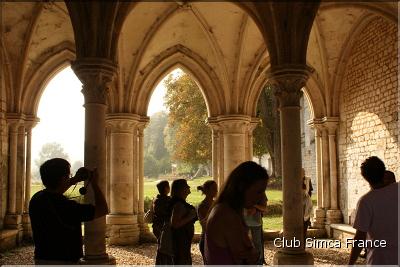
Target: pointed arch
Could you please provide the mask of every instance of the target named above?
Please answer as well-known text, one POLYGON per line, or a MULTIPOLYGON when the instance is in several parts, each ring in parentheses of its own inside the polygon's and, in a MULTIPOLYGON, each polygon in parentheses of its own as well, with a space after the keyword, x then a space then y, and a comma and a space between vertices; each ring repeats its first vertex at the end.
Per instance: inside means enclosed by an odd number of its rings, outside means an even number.
POLYGON ((344 1, 340 2, 330 2, 322 2, 319 9, 322 10, 326 10, 339 8, 350 7, 363 9, 371 12, 376 15, 381 16, 397 24, 398 21, 397 6, 393 1, 393 3, 387 2, 356 2, 358 1, 348 2, 344 1), (389 5, 394 4, 393 7, 389 5))
POLYGON ((57 50, 42 63, 36 70, 29 81, 26 85, 24 92, 21 99, 21 106, 23 114, 30 114, 36 116, 41 96, 46 86, 51 79, 59 72, 66 67, 70 65, 70 62, 75 59, 75 52, 73 44, 69 43, 65 45, 67 46, 62 46, 57 50))
POLYGON ((248 71, 242 84, 242 88, 247 88, 247 90, 242 90, 240 95, 240 99, 242 99, 242 103, 243 109, 243 113, 254 117, 256 116, 256 112, 258 100, 262 89, 267 81, 267 77, 266 73, 269 69, 270 65, 267 49, 265 45, 262 45, 257 52, 257 56, 255 60, 255 64, 248 71), (265 64, 262 63, 265 59, 265 64))
POLYGON ((226 110, 226 103, 219 89, 221 86, 219 79, 210 66, 198 55, 186 47, 180 45, 176 45, 159 54, 159 56, 149 63, 145 68, 140 71, 140 78, 137 83, 137 93, 130 99, 128 99, 128 109, 133 113, 142 115, 146 115, 148 105, 153 91, 156 86, 164 76, 174 69, 178 67, 191 74, 195 81, 199 84, 206 103, 209 117, 221 114, 226 110))
POLYGON ((336 117, 339 113, 340 96, 342 92, 342 86, 345 73, 350 56, 354 45, 357 40, 357 38, 362 31, 368 26, 371 21, 375 19, 380 16, 372 14, 363 17, 359 20, 348 34, 347 39, 344 43, 345 44, 341 51, 339 58, 338 63, 335 69, 335 74, 332 78, 332 96, 333 94, 332 101, 332 115, 336 117))
POLYGON ((9 56, 4 43, 4 39, 0 37, 1 43, 0 60, 2 68, 1 68, 0 72, 1 78, 4 80, 1 85, 2 87, 4 83, 4 88, 0 89, 3 91, 0 93, 4 95, 6 106, 7 112, 15 112, 14 107, 15 107, 14 102, 14 91, 12 90, 13 86, 13 78, 11 68, 10 70, 9 56))

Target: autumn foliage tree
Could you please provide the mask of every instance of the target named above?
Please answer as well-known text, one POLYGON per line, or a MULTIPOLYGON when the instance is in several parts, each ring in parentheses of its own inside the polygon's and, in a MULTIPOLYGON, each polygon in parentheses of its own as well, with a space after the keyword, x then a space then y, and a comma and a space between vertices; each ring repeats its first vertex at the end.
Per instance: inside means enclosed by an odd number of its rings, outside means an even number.
POLYGON ((173 160, 191 165, 195 168, 199 166, 208 166, 211 161, 211 129, 206 125, 207 113, 207 108, 202 94, 199 88, 193 79, 187 74, 183 74, 178 77, 169 76, 165 81, 166 92, 165 103, 169 110, 169 115, 167 129, 165 130, 167 147, 170 151, 173 160))

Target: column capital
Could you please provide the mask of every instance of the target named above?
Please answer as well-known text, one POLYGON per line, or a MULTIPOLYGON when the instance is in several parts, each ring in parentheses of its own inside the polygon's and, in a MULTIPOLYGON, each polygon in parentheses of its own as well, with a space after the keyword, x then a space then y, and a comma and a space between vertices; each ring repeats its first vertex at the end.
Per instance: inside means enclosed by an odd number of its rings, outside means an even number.
POLYGON ((334 135, 337 129, 339 122, 339 118, 337 117, 324 117, 322 120, 322 124, 328 131, 329 135, 334 135))
POLYGON ((12 131, 17 131, 19 126, 21 126, 24 122, 26 118, 25 114, 17 113, 7 113, 6 116, 6 120, 9 127, 12 131))
POLYGON ((261 118, 256 117, 252 117, 249 125, 248 130, 251 134, 257 126, 258 126, 261 121, 261 118))
POLYGON ((150 117, 146 116, 141 116, 138 124, 138 129, 142 131, 147 127, 150 121, 150 117))
POLYGON ((132 133, 139 123, 140 121, 140 116, 136 114, 124 113, 111 113, 113 114, 108 114, 106 118, 106 125, 110 128, 111 132, 122 133, 132 133))
POLYGON ((313 71, 313 69, 306 65, 289 64, 283 65, 272 67, 267 76, 269 83, 273 88, 275 96, 279 99, 279 104, 280 108, 285 107, 301 107, 299 102, 301 95, 301 90, 305 85, 308 78, 313 71))
POLYGON ((82 83, 82 92, 85 98, 85 104, 92 103, 105 104, 110 86, 117 71, 117 67, 115 63, 110 60, 103 58, 81 58, 83 59, 78 59, 72 63, 71 67, 79 79, 82 83))
POLYGON ((213 134, 217 134, 221 129, 221 127, 218 123, 218 121, 217 117, 208 117, 206 121, 206 124, 212 129, 213 133, 213 134))
POLYGON ((33 129, 40 121, 40 119, 34 116, 27 116, 25 121, 24 124, 27 132, 28 131, 29 131, 33 129))
POLYGON ((244 133, 248 131, 252 119, 250 116, 244 115, 240 115, 236 114, 234 115, 225 115, 217 116, 216 120, 214 121, 217 123, 219 131, 223 131, 225 133, 244 133))

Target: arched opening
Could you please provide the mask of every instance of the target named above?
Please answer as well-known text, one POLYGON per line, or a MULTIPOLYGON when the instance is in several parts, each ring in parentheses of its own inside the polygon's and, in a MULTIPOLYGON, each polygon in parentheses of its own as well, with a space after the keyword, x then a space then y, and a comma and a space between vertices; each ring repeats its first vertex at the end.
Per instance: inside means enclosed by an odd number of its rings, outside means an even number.
MULTIPOLYGON (((44 89, 39 101, 37 116, 41 121, 32 129, 32 139, 31 162, 32 176, 31 196, 39 190, 43 188, 40 177, 39 170, 40 165, 45 161, 51 158, 58 157, 67 159, 71 165, 71 173, 74 174, 78 168, 83 166, 84 136, 84 109, 83 105, 84 101, 81 91, 81 83, 69 66, 62 70, 53 77, 44 89)), ((79 195, 76 189, 72 192, 72 188, 65 193, 70 197, 75 197, 79 195)))
MULTIPOLYGON (((196 207, 203 198, 200 191, 196 190, 197 186, 201 185, 207 180, 212 179, 211 154, 211 130, 206 123, 208 115, 206 103, 199 85, 190 73, 184 71, 178 67, 165 76, 158 84, 153 92, 149 102, 147 114, 150 118, 150 122, 144 131, 144 211, 150 209, 151 202, 158 194, 156 184, 162 180, 167 180, 170 184, 173 180, 181 178, 187 179, 192 190, 186 201, 196 207)), ((201 233, 201 228, 197 221, 195 225, 195 232, 201 233)))

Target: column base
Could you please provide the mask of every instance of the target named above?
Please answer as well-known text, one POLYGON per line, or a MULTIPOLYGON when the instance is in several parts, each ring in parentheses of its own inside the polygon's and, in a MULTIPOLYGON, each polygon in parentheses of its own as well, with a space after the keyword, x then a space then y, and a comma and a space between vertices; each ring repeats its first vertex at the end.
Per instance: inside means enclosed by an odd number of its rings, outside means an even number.
POLYGON ((275 253, 273 260, 273 265, 313 265, 314 263, 313 255, 311 253, 304 251, 294 252, 296 251, 286 251, 282 250, 275 253))
POLYGON ((324 229, 325 228, 326 218, 326 212, 325 210, 321 208, 317 208, 314 212, 314 216, 312 220, 312 228, 320 229, 324 229))
POLYGON ((23 238, 26 240, 32 240, 33 236, 32 237, 32 232, 30 218, 28 213, 24 213, 22 216, 22 220, 23 234, 23 238))
POLYGON ((112 214, 107 216, 107 237, 106 239, 108 244, 113 245, 133 245, 139 243, 140 235, 140 231, 136 215, 116 215, 112 214))
POLYGON ((116 265, 116 261, 115 257, 105 254, 106 255, 96 256, 87 255, 83 258, 79 260, 79 265, 116 265))
POLYGON ((4 218, 4 228, 7 229, 17 230, 18 231, 17 233, 16 240, 17 244, 20 244, 22 242, 23 236, 24 232, 23 234, 22 216, 18 214, 6 214, 4 218))
POLYGON ((6 214, 4 218, 4 224, 7 228, 8 229, 18 229, 21 227, 22 221, 22 216, 18 214, 6 214))
POLYGON ((327 213, 327 222, 328 224, 337 223, 341 223, 343 219, 343 217, 341 211, 336 209, 337 210, 328 210, 327 213))

